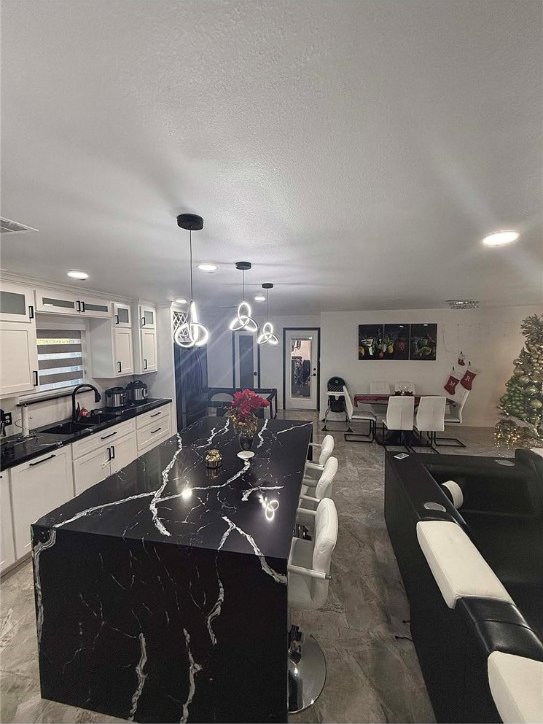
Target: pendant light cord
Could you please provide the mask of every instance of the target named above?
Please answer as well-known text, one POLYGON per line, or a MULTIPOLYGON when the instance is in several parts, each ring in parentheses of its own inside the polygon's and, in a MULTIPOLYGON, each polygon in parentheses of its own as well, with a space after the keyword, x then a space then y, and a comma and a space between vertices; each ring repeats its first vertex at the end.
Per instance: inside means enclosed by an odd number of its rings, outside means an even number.
POLYGON ((190 291, 191 303, 193 300, 193 264, 192 241, 192 227, 189 230, 189 237, 190 259, 190 291))
POLYGON ((266 290, 267 294, 267 321, 269 321, 269 289, 266 290))
POLYGON ((242 270, 242 301, 245 301, 245 282, 244 280, 245 270, 242 270))

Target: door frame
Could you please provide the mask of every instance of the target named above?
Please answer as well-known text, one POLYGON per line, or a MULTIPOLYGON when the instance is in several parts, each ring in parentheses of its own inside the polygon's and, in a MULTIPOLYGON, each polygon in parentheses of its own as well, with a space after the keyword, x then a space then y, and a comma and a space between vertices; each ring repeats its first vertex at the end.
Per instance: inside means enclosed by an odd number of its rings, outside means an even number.
MULTIPOLYGON (((236 331, 231 331, 232 367, 232 388, 237 390, 236 379, 236 331)), ((255 342, 257 349, 257 375, 256 380, 257 382, 256 389, 259 389, 261 385, 261 354, 260 345, 256 341, 256 332, 253 336, 255 337, 255 342)))
POLYGON ((318 331, 317 358, 317 404, 316 408, 317 412, 320 412, 320 374, 321 330, 321 326, 317 326, 313 327, 283 327, 283 351, 282 360, 283 372, 283 402, 282 409, 286 410, 285 402, 286 398, 286 376, 285 372, 286 366, 286 340, 287 332, 291 331, 312 332, 318 331))

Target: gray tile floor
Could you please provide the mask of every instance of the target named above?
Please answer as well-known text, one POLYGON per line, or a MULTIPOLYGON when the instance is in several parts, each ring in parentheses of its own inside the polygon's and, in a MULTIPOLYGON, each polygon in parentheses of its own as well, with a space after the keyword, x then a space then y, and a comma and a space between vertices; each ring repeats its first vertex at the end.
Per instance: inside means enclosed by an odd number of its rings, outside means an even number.
MULTIPOLYGON (((339 512, 339 536, 333 559, 330 593, 326 606, 318 612, 294 612, 293 621, 315 635, 325 651, 328 668, 328 678, 322 695, 312 707, 292 718, 292 722, 430 722, 433 716, 407 626, 408 606, 383 519, 384 451, 375 444, 345 443, 342 434, 336 432, 336 454, 340 464, 334 488, 334 498, 339 512)), ((117 719, 40 699, 31 564, 28 562, 2 580, 0 587, 0 662, 1 722, 111 722, 117 719)), ((491 429, 469 428, 462 430, 461 437, 468 445, 467 450, 447 450, 456 453, 506 455, 494 449, 491 429)), ((311 412, 290 412, 283 416, 293 419, 310 419, 311 412)), ((321 440, 320 425, 315 424, 315 441, 321 440)))

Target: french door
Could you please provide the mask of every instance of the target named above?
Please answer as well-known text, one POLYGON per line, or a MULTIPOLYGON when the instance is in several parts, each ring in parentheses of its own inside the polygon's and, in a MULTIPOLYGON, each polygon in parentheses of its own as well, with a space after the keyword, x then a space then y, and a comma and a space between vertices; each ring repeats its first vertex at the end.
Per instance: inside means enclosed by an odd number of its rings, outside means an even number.
POLYGON ((251 389, 260 387, 260 362, 259 355, 260 351, 256 340, 257 334, 241 331, 232 332, 233 358, 233 386, 244 389, 249 388, 251 389))
POLYGON ((320 332, 319 328, 305 329, 290 329, 284 328, 284 409, 309 409, 314 410, 318 409, 319 391, 319 354, 320 342, 319 338, 320 332))

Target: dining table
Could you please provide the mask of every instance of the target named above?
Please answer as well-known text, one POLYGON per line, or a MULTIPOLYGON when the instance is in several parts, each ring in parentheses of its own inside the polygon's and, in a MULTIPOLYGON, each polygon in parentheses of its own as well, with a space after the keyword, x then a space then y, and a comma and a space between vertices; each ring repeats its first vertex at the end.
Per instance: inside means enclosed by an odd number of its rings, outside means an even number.
MULTIPOLYGON (((379 405, 386 406, 388 403, 390 397, 402 396, 403 397, 414 397, 414 404, 416 408, 420 402, 421 397, 426 396, 435 396, 433 395, 411 395, 407 394, 401 395, 397 395, 393 393, 388 394, 384 393, 359 393, 354 395, 354 405, 357 406, 361 404, 379 405)), ((456 401, 450 398, 446 398, 448 404, 456 404, 456 401)))

